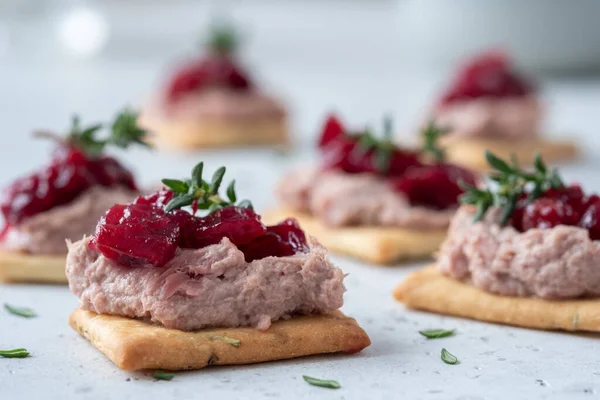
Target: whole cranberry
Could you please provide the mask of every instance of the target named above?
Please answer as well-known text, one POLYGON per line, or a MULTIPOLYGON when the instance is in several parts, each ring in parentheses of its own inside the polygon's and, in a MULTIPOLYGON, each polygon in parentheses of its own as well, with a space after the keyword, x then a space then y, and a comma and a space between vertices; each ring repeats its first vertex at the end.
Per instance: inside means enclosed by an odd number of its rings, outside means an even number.
POLYGON ((139 204, 121 205, 117 204, 109 209, 99 222, 96 228, 94 236, 90 244, 90 248, 99 251, 106 257, 115 261, 122 266, 133 267, 162 267, 173 258, 177 249, 180 237, 180 229, 178 225, 151 205, 139 204))
POLYGON ((586 205, 586 209, 583 213, 578 225, 583 228, 587 229, 589 231, 589 235, 592 240, 600 240, 600 197, 597 195, 593 195, 588 198, 586 205))
POLYGON ((247 262, 271 256, 279 257, 290 256, 299 253, 307 253, 309 250, 304 232, 300 228, 296 220, 292 219, 287 219, 276 225, 267 227, 267 230, 265 234, 240 247, 240 249, 243 253, 247 262))
POLYGON ((447 164, 440 164, 436 165, 416 167, 408 169, 405 174, 391 181, 392 186, 397 190, 405 194, 412 206, 421 206, 441 210, 456 206, 458 203, 458 197, 463 193, 463 189, 459 186, 459 182, 464 182, 465 184, 474 185, 476 178, 472 173, 458 166, 447 164))
POLYGON ((559 225, 572 225, 573 219, 575 214, 573 209, 568 203, 556 198, 541 197, 526 206, 523 213, 522 222, 522 227, 524 231, 533 228, 546 229, 559 225))

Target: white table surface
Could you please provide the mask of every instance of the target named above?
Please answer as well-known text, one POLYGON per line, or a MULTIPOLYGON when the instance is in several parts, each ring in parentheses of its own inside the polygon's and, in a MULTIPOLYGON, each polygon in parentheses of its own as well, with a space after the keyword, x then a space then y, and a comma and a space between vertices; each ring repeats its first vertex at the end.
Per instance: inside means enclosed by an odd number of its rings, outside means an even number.
MULTIPOLYGON (((179 372, 171 382, 157 382, 144 373, 123 373, 67 325, 67 317, 78 301, 64 286, 0 285, 0 302, 31 307, 39 313, 39 318, 22 319, 0 310, 0 348, 26 347, 33 355, 25 359, 0 359, 0 399, 230 399, 241 398, 324 399, 578 399, 595 398, 600 391, 599 338, 595 335, 578 335, 520 329, 408 311, 392 299, 391 290, 409 272, 423 265, 415 263, 381 268, 332 255, 332 259, 348 274, 344 312, 356 318, 372 339, 372 345, 358 355, 315 357, 247 366, 210 368, 195 372, 179 372), (302 374, 340 381, 342 389, 335 391, 310 386, 302 380, 302 374), (429 341, 419 335, 418 330, 434 328, 457 329, 455 337, 429 341), (460 364, 451 367, 440 360, 440 348, 445 347, 460 359, 460 364)), ((123 157, 146 185, 162 177, 182 177, 199 159, 204 159, 211 170, 223 164, 230 166, 226 179, 237 178, 239 196, 252 198, 260 211, 275 203, 271 195, 273 183, 287 167, 314 157, 309 145, 324 112, 334 106, 353 123, 376 122, 383 112, 392 111, 405 139, 444 76, 426 71, 407 71, 404 61, 381 50, 380 59, 362 59, 347 52, 321 63, 299 64, 300 56, 290 53, 285 57, 269 59, 267 51, 252 62, 271 85, 286 97, 293 110, 292 128, 299 148, 285 155, 258 149, 181 154, 135 151, 123 157)), ((0 113, 2 125, 0 136, 0 184, 4 185, 17 175, 41 164, 47 157, 48 145, 31 142, 27 132, 36 127, 65 128, 71 112, 79 110, 86 121, 106 117, 127 101, 137 105, 157 82, 165 63, 165 56, 175 51, 158 42, 156 55, 146 49, 141 60, 106 56, 94 62, 77 62, 59 59, 31 62, 36 57, 25 52, 4 59, 0 71, 0 113)), ((596 156, 600 143, 600 80, 596 78, 545 80, 544 93, 549 105, 548 132, 569 135, 580 142, 585 153, 584 161, 563 168, 565 177, 582 182, 590 190, 600 190, 596 156)))

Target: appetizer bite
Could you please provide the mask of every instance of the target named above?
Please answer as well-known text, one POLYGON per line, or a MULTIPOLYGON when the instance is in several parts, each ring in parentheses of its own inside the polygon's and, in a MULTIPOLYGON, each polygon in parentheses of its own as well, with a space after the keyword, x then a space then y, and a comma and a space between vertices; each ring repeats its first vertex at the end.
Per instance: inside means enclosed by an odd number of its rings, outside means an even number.
POLYGON ((157 145, 183 149, 199 147, 218 147, 252 145, 281 145, 287 143, 286 113, 284 107, 277 100, 262 92, 236 59, 238 37, 230 27, 218 26, 213 28, 207 47, 206 54, 179 67, 169 79, 167 83, 142 112, 140 119, 140 125, 156 133, 157 145))
POLYGON ((475 184, 476 176, 465 169, 444 162, 444 152, 435 145, 440 132, 432 123, 423 131, 425 144, 422 150, 416 151, 400 148, 392 142, 392 127, 389 118, 384 123, 384 138, 378 138, 368 129, 357 132, 347 131, 335 116, 330 116, 326 121, 318 146, 321 153, 321 165, 300 168, 285 176, 279 184, 277 191, 283 206, 266 214, 265 218, 269 221, 277 220, 289 215, 297 218, 301 226, 317 238, 329 249, 375 263, 387 264, 404 259, 427 257, 438 248, 444 237, 450 220, 458 205, 458 197, 463 191, 458 182, 475 184))
POLYGON ((535 160, 535 171, 528 172, 487 152, 486 157, 494 173, 490 178, 497 184, 484 189, 471 187, 462 198, 463 205, 455 216, 450 226, 448 237, 439 251, 436 265, 411 274, 394 291, 395 298, 412 308, 486 321, 539 329, 558 329, 572 331, 600 331, 600 275, 598 268, 600 257, 600 197, 595 194, 586 194, 578 184, 565 185, 557 172, 549 169, 538 155, 535 160))
POLYGON ((182 181, 167 179, 162 182, 168 187, 151 195, 141 196, 131 203, 112 206, 98 223, 94 236, 69 244, 67 271, 70 289, 78 296, 80 307, 71 314, 70 324, 119 367, 126 370, 151 369, 198 369, 211 365, 245 364, 325 353, 357 353, 370 344, 369 338, 353 319, 347 317, 338 310, 343 305, 344 273, 327 259, 327 251, 314 239, 306 236, 293 219, 286 219, 276 225, 266 227, 247 200, 238 203, 233 181, 227 189, 227 200, 218 194, 226 168, 217 169, 210 182, 203 180, 203 163, 193 168, 192 179, 182 181), (206 216, 196 216, 197 210, 209 210, 206 216), (189 206, 190 212, 180 208, 189 206))
POLYGON ((446 149, 449 160, 472 168, 483 169, 487 167, 484 155, 485 150, 491 150, 503 158, 507 158, 512 154, 516 155, 523 164, 531 165, 537 151, 548 161, 572 159, 576 153, 576 145, 567 141, 556 141, 542 137, 540 131, 543 114, 543 106, 534 84, 516 71, 510 58, 504 52, 490 51, 479 55, 470 60, 460 69, 447 90, 442 95, 433 113, 436 123, 448 131, 441 142, 446 149))
POLYGON ((56 142, 56 147, 49 165, 29 175, 19 178, 3 190, 0 210, 4 219, 4 226, 0 235, 0 282, 37 282, 66 283, 64 267, 67 250, 65 239, 75 240, 93 232, 98 219, 112 204, 133 200, 139 193, 132 173, 113 157, 104 154, 104 148, 109 145, 125 148, 134 143, 144 145, 146 132, 136 126, 137 115, 127 109, 118 115, 110 127, 110 136, 102 139, 96 136, 104 126, 100 124, 83 127, 75 116, 68 136, 62 137, 49 132, 38 132, 37 136, 48 137, 56 142))

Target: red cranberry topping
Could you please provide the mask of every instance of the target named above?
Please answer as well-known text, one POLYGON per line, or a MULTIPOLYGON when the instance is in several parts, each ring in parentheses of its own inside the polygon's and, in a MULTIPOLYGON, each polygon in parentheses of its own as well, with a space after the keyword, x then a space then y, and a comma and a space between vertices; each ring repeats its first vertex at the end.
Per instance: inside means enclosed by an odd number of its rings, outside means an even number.
MULTIPOLYGON (((380 174, 381 172, 377 164, 377 156, 373 150, 367 151, 361 150, 358 138, 346 135, 335 138, 322 148, 322 164, 325 169, 339 169, 348 173, 360 173, 367 172, 380 174)), ((402 175, 408 168, 421 165, 416 152, 407 151, 396 148, 392 150, 387 170, 384 175, 392 177, 402 175)))
POLYGON ((592 240, 600 240, 600 197, 596 195, 586 196, 579 185, 573 185, 558 189, 549 189, 533 202, 529 203, 525 194, 519 200, 510 220, 513 227, 522 232, 532 228, 547 229, 560 225, 577 226, 587 229, 592 240))
POLYGON ((133 204, 131 205, 115 205, 102 217, 97 226, 94 238, 90 243, 91 248, 99 251, 106 257, 124 266, 131 267, 145 266, 154 267, 161 267, 174 257, 180 237, 180 229, 178 225, 165 215, 157 212, 153 205, 133 204))
POLYGON ((294 220, 288 219, 277 225, 268 227, 262 224, 259 217, 252 209, 233 206, 229 206, 213 212, 205 217, 197 217, 183 210, 178 209, 168 213, 164 213, 164 204, 173 197, 173 191, 163 190, 151 195, 138 197, 131 205, 114 205, 99 222, 94 237, 90 243, 91 248, 99 251, 105 256, 124 266, 132 267, 143 266, 161 267, 174 257, 177 247, 196 249, 219 243, 225 236, 244 253, 247 262, 269 256, 281 257, 309 251, 305 235, 294 220))
POLYGON ((344 134, 345 131, 341 123, 335 115, 331 115, 327 117, 318 143, 318 147, 322 148, 344 134))
POLYGON ((579 223, 579 226, 588 230, 591 240, 600 240, 600 197, 597 195, 593 195, 589 197, 586 203, 586 209, 583 214, 579 223))
POLYGON ((279 257, 290 256, 300 252, 305 253, 309 251, 305 235, 298 225, 296 220, 292 219, 287 219, 276 225, 267 227, 267 232, 249 243, 239 248, 244 253, 246 262, 271 256, 279 257))
POLYGON ((176 74, 168 85, 167 90, 167 99, 172 102, 178 100, 183 96, 191 92, 199 91, 209 87, 223 87, 242 91, 251 88, 251 83, 245 72, 237 65, 231 57, 223 54, 216 53, 183 68, 176 74))
POLYGON ((496 51, 482 54, 469 61, 461 68, 447 92, 443 96, 441 102, 442 106, 452 103, 459 100, 465 100, 486 97, 500 98, 525 96, 533 91, 533 86, 522 77, 515 73, 512 69, 511 61, 505 53, 496 51))
POLYGON ((459 196, 463 193, 463 189, 459 185, 460 181, 473 186, 476 182, 476 178, 471 172, 457 166, 445 164, 416 167, 408 169, 405 174, 391 182, 395 189, 404 193, 409 200, 411 205, 416 206, 422 206, 440 210, 452 207, 457 205, 459 196))
POLYGON ((50 165, 46 168, 16 181, 4 191, 0 209, 8 225, 15 225, 27 218, 60 205, 66 204, 72 201, 82 193, 94 185, 111 186, 122 185, 136 191, 136 186, 132 174, 114 159, 110 157, 103 157, 96 159, 89 158, 81 151, 74 147, 64 146, 56 153, 50 165))
POLYGON ((233 206, 229 206, 216 211, 203 218, 192 217, 194 216, 181 210, 177 213, 172 213, 177 221, 181 224, 183 231, 180 247, 189 248, 201 248, 213 244, 219 243, 223 237, 227 237, 234 245, 239 246, 248 243, 257 237, 264 235, 266 232, 266 228, 260 220, 260 218, 252 209, 233 206), (189 218, 182 215, 187 214, 189 218))

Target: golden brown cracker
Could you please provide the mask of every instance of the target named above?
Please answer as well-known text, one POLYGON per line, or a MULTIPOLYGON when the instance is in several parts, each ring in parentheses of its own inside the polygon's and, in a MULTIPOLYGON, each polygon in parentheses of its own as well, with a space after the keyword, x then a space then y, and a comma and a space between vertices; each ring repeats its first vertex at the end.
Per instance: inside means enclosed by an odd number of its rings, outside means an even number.
POLYGON ((389 227, 366 226, 346 227, 328 227, 317 219, 305 213, 299 212, 289 208, 280 208, 268 211, 263 214, 263 220, 269 224, 276 223, 286 218, 292 217, 297 219, 301 227, 309 234, 317 238, 320 243, 329 250, 358 258, 365 261, 378 264, 390 264, 403 260, 428 258, 437 250, 446 236, 446 229, 438 230, 417 230, 389 227))
POLYGON ((65 271, 66 256, 62 255, 31 255, 19 253, 4 252, 0 252, 0 282, 15 283, 59 283, 63 284, 67 282, 65 271))
POLYGON ((447 137, 441 142, 446 151, 447 161, 478 170, 488 170, 489 166, 485 158, 485 150, 490 150, 496 155, 503 159, 509 160, 512 154, 516 155, 520 164, 525 166, 533 164, 535 153, 539 152, 545 161, 549 163, 574 159, 578 152, 577 147, 573 142, 567 141, 555 141, 543 139, 523 140, 508 140, 496 139, 458 138, 447 137))
POLYGON ((159 147, 178 149, 232 147, 250 145, 287 145, 288 141, 286 118, 277 116, 270 116, 261 118, 230 120, 217 119, 195 120, 183 120, 167 119, 146 113, 141 114, 139 121, 140 126, 153 133, 151 141, 159 147))
POLYGON ((440 314, 462 317, 477 320, 530 328, 550 330, 583 331, 600 332, 600 299, 549 300, 523 297, 512 297, 497 295, 484 291, 473 286, 445 276, 440 273, 434 265, 412 273, 400 284, 394 289, 394 297, 408 307, 440 314))
POLYGON ((370 345, 370 339, 354 319, 347 317, 339 311, 326 315, 310 316, 299 316, 275 322, 265 332, 252 328, 237 328, 205 329, 193 332, 189 332, 171 329, 124 317, 97 314, 77 308, 70 316, 70 326, 86 338, 120 368, 126 370, 155 369, 178 370, 199 369, 212 365, 246 364, 285 359, 311 355, 341 352, 356 353, 370 345))

